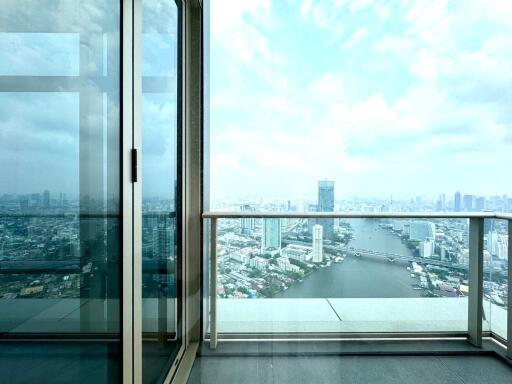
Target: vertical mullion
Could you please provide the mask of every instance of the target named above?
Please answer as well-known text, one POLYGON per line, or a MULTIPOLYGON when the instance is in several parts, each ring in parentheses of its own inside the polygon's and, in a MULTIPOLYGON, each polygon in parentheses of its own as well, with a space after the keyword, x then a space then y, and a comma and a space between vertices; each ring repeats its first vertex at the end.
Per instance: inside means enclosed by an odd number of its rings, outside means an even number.
POLYGON ((122 31, 121 35, 122 57, 122 76, 121 80, 122 88, 122 100, 121 104, 122 112, 122 183, 122 218, 123 222, 122 231, 122 307, 122 344, 123 384, 134 384, 134 354, 133 343, 134 339, 133 314, 133 300, 134 296, 133 285, 133 192, 131 161, 133 143, 133 88, 132 84, 133 68, 132 64, 133 44, 133 0, 123 0, 122 7, 122 31))
POLYGON ((217 345, 217 251, 217 246, 216 242, 217 234, 217 218, 211 218, 210 245, 210 313, 210 348, 215 349, 217 345))
POLYGON ((512 272, 512 220, 508 219, 508 251, 507 255, 508 261, 508 273, 507 277, 508 291, 507 316, 507 357, 512 359, 512 313, 511 315, 512 307, 512 286, 511 282, 512 272))
POLYGON ((482 343, 482 325, 483 305, 482 301, 483 297, 483 234, 484 218, 470 218, 469 237, 469 289, 468 312, 468 332, 469 342, 477 347, 481 347, 482 343))
MULTIPOLYGON (((134 383, 142 383, 142 190, 141 175, 138 179, 138 182, 133 183, 133 347, 134 351, 133 366, 133 377, 134 383)), ((140 163, 141 165, 142 131, 141 133, 142 125, 142 0, 132 0, 133 9, 132 20, 132 77, 133 97, 132 101, 133 115, 133 148, 137 149, 137 156, 139 156, 136 163, 138 168, 137 173, 141 174, 140 163)))

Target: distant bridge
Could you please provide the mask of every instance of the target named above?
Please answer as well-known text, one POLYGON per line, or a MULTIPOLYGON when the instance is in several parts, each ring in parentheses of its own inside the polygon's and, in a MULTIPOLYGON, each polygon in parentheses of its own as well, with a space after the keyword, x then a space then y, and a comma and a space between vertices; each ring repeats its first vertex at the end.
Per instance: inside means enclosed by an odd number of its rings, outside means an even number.
POLYGON ((397 261, 408 262, 416 262, 420 264, 427 264, 450 268, 465 270, 468 270, 468 264, 463 264, 455 263, 450 261, 428 258, 412 256, 407 256, 399 254, 379 251, 372 250, 368 249, 348 247, 349 248, 342 248, 341 251, 351 255, 361 254, 361 257, 368 256, 375 256, 380 258, 384 258, 391 262, 397 261))
MULTIPOLYGON (((456 263, 449 261, 405 255, 394 253, 379 251, 369 249, 349 247, 343 247, 328 245, 324 245, 323 249, 333 254, 345 253, 354 257, 357 252, 363 257, 371 257, 382 258, 392 262, 396 261, 407 262, 416 262, 420 264, 427 264, 450 268, 464 270, 468 270, 468 265, 456 263)), ((296 244, 311 247, 311 243, 294 240, 289 240, 287 239, 282 241, 285 244, 296 244)))

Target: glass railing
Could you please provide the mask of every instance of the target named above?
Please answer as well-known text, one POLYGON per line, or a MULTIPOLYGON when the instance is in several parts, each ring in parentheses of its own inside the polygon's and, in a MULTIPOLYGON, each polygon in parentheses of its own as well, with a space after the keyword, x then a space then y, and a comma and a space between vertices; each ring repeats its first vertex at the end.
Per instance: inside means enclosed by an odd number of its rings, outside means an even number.
POLYGON ((0 303, 2 315, 0 322, 0 333, 14 337, 21 334, 35 336, 63 335, 84 336, 92 334, 102 338, 111 336, 116 339, 119 332, 119 235, 120 214, 103 212, 95 213, 79 213, 77 209, 55 209, 49 210, 0 213, 0 303))
MULTIPOLYGON (((3 315, 0 321, 0 333, 13 335, 23 333, 43 335, 84 333, 84 319, 76 314, 81 311, 83 316, 88 308, 83 293, 89 291, 91 284, 98 287, 93 296, 86 299, 90 302, 99 301, 103 307, 111 308, 101 316, 105 323, 95 320, 87 328, 87 332, 105 335, 109 332, 118 332, 118 326, 105 328, 108 323, 117 323, 110 317, 119 311, 119 301, 113 291, 119 283, 117 253, 113 253, 119 244, 119 214, 95 213, 81 214, 71 211, 57 213, 32 212, 0 213, 0 305, 3 315), (94 260, 84 260, 88 249, 96 249, 94 260), (80 234, 84 235, 87 228, 89 241, 80 241, 80 234), (95 230, 93 236, 91 228, 95 230)), ((172 233, 176 220, 174 211, 160 212, 143 212, 143 220, 145 227, 142 265, 143 279, 144 307, 154 307, 153 299, 159 299, 161 291, 167 293, 170 311, 175 311, 175 281, 164 281, 169 273, 174 276, 173 259, 158 256, 167 249, 174 251, 174 239, 172 233)), ((158 333, 158 317, 146 310, 143 317, 148 329, 158 333)))
MULTIPOLYGON (((213 347, 218 338, 254 337, 277 334, 300 338, 307 334, 337 337, 353 335, 384 336, 420 335, 425 336, 468 336, 474 344, 481 343, 482 332, 495 333, 503 338, 507 337, 497 324, 507 327, 506 304, 499 306, 491 291, 495 292, 504 304, 507 300, 506 271, 508 267, 505 254, 497 263, 487 258, 487 221, 495 221, 495 213, 387 213, 369 214, 267 213, 236 213, 207 213, 202 216, 210 222, 210 292, 217 292, 209 300, 209 316, 205 329, 213 347), (489 286, 487 275, 495 278, 489 286)), ((509 229, 505 226, 498 231, 505 236, 509 229)), ((508 217, 504 215, 500 221, 506 224, 508 217)))
POLYGON ((502 340, 507 340, 508 295, 508 272, 509 232, 507 220, 493 220, 485 220, 485 244, 483 256, 484 269, 483 288, 483 318, 484 330, 490 332, 495 336, 502 340))

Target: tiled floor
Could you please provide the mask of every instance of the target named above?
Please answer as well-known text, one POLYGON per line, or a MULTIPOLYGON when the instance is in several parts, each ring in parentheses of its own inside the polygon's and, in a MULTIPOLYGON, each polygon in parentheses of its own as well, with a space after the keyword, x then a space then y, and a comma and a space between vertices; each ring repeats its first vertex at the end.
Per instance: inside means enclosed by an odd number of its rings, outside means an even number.
POLYGON ((193 384, 221 383, 225 384, 278 383, 282 384, 321 383, 407 383, 419 384, 430 383, 434 384, 445 383, 473 383, 512 384, 512 367, 493 356, 299 356, 291 357, 277 356, 275 357, 198 357, 195 362, 188 383, 193 384))
POLYGON ((77 343, 73 342, 21 342, 1 341, 0 346, 0 383, 20 384, 46 383, 51 384, 84 383, 92 383, 96 384, 108 382, 117 382, 120 378, 120 356, 118 343, 86 342, 77 343))
POLYGON ((483 348, 474 347, 463 338, 438 340, 391 340, 287 341, 224 341, 219 343, 216 349, 212 350, 206 342, 201 345, 188 382, 189 384, 230 383, 262 383, 296 384, 305 383, 402 383, 412 384, 435 383, 490 383, 495 384, 512 383, 512 366, 504 362, 495 352, 502 354, 503 350, 495 343, 488 339, 484 340, 483 348))

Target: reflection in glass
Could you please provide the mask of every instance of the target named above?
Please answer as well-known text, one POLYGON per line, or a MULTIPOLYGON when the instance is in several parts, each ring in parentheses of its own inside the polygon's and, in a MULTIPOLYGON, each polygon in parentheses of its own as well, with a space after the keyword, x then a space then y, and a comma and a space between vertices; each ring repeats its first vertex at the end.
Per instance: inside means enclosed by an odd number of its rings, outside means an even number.
POLYGON ((180 227, 180 190, 177 170, 178 166, 177 140, 179 124, 177 107, 179 94, 177 66, 178 40, 178 10, 175 1, 164 1, 158 8, 150 1, 143 1, 143 31, 142 42, 143 46, 142 157, 142 280, 142 317, 143 343, 142 358, 144 383, 159 383, 163 381, 181 345, 182 340, 181 327, 181 313, 180 272, 181 264, 179 231, 180 227))
POLYGON ((0 354, 7 357, 0 360, 0 370, 6 363, 14 382, 44 381, 108 383, 120 381, 120 274, 121 264, 120 231, 119 144, 120 140, 119 107, 119 29, 119 2, 93 0, 81 1, 28 1, 21 7, 19 1, 3 1, 0 19, 0 114, 0 295, 0 333, 12 339, 27 335, 57 340, 82 340, 78 342, 22 343, 22 355, 2 353, 14 344, 0 342, 0 354))

